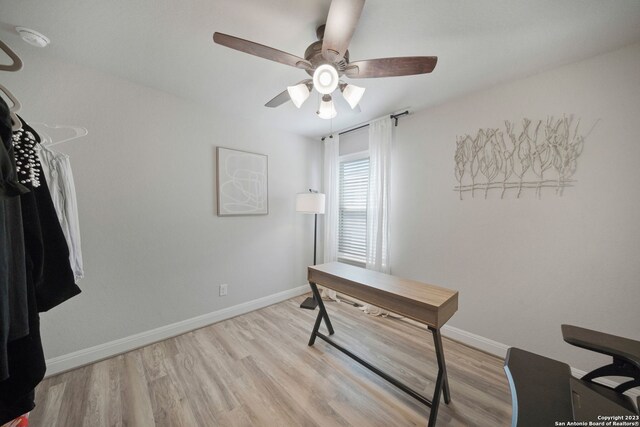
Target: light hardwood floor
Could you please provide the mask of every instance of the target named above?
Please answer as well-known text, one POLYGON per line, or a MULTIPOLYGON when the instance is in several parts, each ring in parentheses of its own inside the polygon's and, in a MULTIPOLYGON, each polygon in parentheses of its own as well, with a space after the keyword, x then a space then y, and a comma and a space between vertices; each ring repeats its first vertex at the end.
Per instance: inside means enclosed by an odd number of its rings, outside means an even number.
MULTIPOLYGON (((31 427, 166 426, 177 427, 208 426, 425 426, 430 410, 321 340, 317 340, 314 347, 308 347, 307 343, 316 313, 298 308, 302 296, 75 370, 45 379, 37 389, 37 406, 31 415, 31 427)), ((335 339, 359 355, 428 396, 432 393, 437 367, 431 334, 425 328, 396 319, 372 317, 345 303, 327 302, 326 306, 336 331, 335 339)), ((511 400, 502 360, 444 338, 444 346, 452 400, 450 405, 440 404, 437 426, 505 426, 510 424, 511 400)))

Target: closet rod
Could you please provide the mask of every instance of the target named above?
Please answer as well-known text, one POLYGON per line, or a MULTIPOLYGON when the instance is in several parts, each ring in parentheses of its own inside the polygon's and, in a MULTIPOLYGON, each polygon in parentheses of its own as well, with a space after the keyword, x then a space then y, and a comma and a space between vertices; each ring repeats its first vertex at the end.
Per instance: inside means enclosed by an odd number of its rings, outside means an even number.
MULTIPOLYGON (((395 125, 397 128, 399 116, 400 117, 410 114, 408 110, 405 111, 400 113, 395 114, 391 114, 390 117, 391 119, 395 120, 395 125)), ((369 126, 369 124, 368 123, 357 127, 343 131, 338 133, 338 135, 341 135, 349 133, 369 126)), ((321 138, 321 141, 324 141, 326 138, 326 136, 321 138)), ((331 134, 329 137, 332 138, 331 134)))

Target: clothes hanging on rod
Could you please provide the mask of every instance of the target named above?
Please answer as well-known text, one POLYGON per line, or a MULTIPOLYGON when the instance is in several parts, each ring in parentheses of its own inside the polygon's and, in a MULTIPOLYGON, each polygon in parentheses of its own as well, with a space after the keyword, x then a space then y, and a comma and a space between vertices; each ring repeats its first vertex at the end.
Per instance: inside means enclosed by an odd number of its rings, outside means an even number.
MULTIPOLYGON (((12 109, 7 105, 4 99, 0 96, 0 256, 0 381, 9 377, 9 357, 7 347, 9 342, 27 335, 29 331, 26 281, 25 255, 21 209, 19 195, 29 190, 18 182, 13 150, 11 141, 12 129, 19 122, 15 113, 20 107, 20 102, 1 84, 0 89, 12 104, 12 109)), ((0 50, 4 51, 12 60, 12 64, 0 64, 0 71, 16 71, 22 68, 22 61, 6 44, 0 41, 0 50)))
POLYGON ((8 105, 0 98, 0 137, 2 141, 0 145, 0 382, 9 376, 9 366, 7 348, 9 342, 25 336, 29 333, 25 255, 20 198, 20 194, 28 192, 27 188, 18 183, 13 154, 11 124, 8 105))
POLYGON ((55 209, 47 181, 41 172, 42 168, 37 153, 38 145, 31 142, 40 143, 40 136, 22 119, 24 128, 14 133, 14 150, 28 156, 30 160, 34 160, 33 168, 40 172, 27 172, 31 176, 37 176, 37 188, 34 179, 23 184, 32 191, 21 198, 30 197, 34 199, 43 241, 44 260, 43 267, 43 284, 37 287, 38 308, 40 312, 47 311, 79 293, 80 290, 75 283, 74 276, 69 261, 69 251, 59 219, 55 209))
POLYGON ((13 143, 15 156, 17 175, 21 184, 29 184, 35 187, 40 187, 40 177, 42 173, 42 169, 37 156, 36 145, 37 141, 32 132, 25 132, 21 129, 13 133, 13 143))
MULTIPOLYGON (((2 308, 2 331, 4 340, 0 349, 0 361, 4 365, 0 385, 0 424, 7 422, 31 410, 34 405, 34 389, 44 375, 45 366, 39 331, 39 317, 36 304, 35 281, 38 270, 34 261, 38 259, 41 251, 31 238, 24 239, 25 234, 30 236, 36 234, 35 222, 24 216, 25 211, 22 196, 30 194, 27 187, 23 185, 24 193, 3 199, 5 208, 8 201, 13 202, 19 208, 19 212, 11 211, 12 215, 4 215, 5 227, 9 226, 12 231, 11 242, 3 241, 6 265, 15 268, 21 256, 23 264, 18 267, 23 268, 24 282, 6 276, 0 286, 7 289, 7 295, 20 293, 25 300, 18 307, 13 299, 3 300, 2 308), (13 329, 14 315, 21 314, 20 322, 26 322, 26 326, 19 337, 4 333, 13 329), (21 247, 15 244, 15 236, 23 238, 21 247), (20 218, 16 223, 6 220, 20 218)), ((3 100, 0 104, 0 133, 3 139, 3 147, 10 147, 7 151, 13 155, 11 124, 8 112, 8 107, 3 100)), ((14 168, 10 173, 13 179, 17 179, 15 168, 15 160, 11 158, 14 168)))
POLYGON ((39 144, 38 155, 44 176, 48 184, 52 200, 66 240, 69 251, 69 261, 74 274, 76 283, 84 277, 80 233, 75 185, 69 156, 50 149, 48 145, 39 144))
MULTIPOLYGON (((16 114, 21 104, 7 89, 0 85, 0 89, 14 106, 9 107, 2 96, 0 99, 0 222, 0 425, 26 421, 25 415, 35 407, 35 388, 44 376, 46 368, 40 335, 40 312, 47 311, 79 293, 70 263, 70 253, 37 152, 41 138, 29 125, 16 114)), ((13 61, 10 65, 0 64, 0 71, 17 71, 23 66, 20 58, 0 41, 0 49, 6 52, 13 61)))
POLYGON ((23 225, 25 249, 29 335, 7 343, 9 377, 0 383, 0 425, 32 410, 35 405, 34 398, 34 389, 43 378, 46 369, 39 328, 40 323, 39 312, 47 311, 79 293, 69 261, 69 252, 64 235, 53 204, 46 180, 41 172, 41 167, 36 151, 37 143, 40 139, 36 132, 22 119, 23 129, 13 133, 12 140, 14 152, 19 153, 22 168, 19 175, 21 183, 31 191, 20 196, 23 225), (26 159, 30 160, 26 164, 21 162, 26 159))

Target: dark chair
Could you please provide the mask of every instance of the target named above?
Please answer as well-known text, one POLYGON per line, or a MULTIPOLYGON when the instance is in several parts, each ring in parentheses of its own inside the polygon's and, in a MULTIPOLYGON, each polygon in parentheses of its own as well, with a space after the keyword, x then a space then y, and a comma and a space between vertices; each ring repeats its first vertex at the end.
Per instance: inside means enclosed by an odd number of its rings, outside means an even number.
POLYGON ((510 387, 512 400, 512 427, 530 427, 553 426, 556 421, 567 421, 573 419, 570 386, 571 371, 567 364, 532 353, 518 348, 509 348, 505 360, 504 369, 507 375, 510 387))
POLYGON ((596 369, 586 374, 580 379, 590 382, 597 378, 609 376, 613 376, 629 378, 629 380, 617 386, 613 390, 619 393, 623 393, 631 388, 640 387, 640 341, 629 339, 570 325, 561 325, 563 337, 567 343, 596 352, 611 356, 613 360, 611 364, 596 369))
POLYGON ((610 415, 632 416, 639 413, 630 397, 599 384, 572 377, 570 367, 564 363, 516 348, 510 348, 507 353, 504 367, 510 385, 512 400, 512 427, 528 427, 555 426, 556 422, 579 421, 600 421, 599 417, 605 414, 610 415))

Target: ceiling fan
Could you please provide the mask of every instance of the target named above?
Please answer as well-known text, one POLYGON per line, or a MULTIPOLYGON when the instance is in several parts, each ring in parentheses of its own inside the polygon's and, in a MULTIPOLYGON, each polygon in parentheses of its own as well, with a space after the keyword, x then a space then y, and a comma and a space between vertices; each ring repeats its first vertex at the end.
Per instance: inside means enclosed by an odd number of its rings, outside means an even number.
POLYGON ((437 57, 433 56, 394 57, 363 60, 351 62, 348 48, 366 0, 332 0, 325 25, 318 27, 316 33, 319 40, 309 45, 303 58, 260 44, 222 33, 214 32, 213 39, 215 43, 256 56, 305 70, 313 78, 303 80, 274 97, 264 105, 273 108, 281 105, 290 100, 299 108, 309 96, 313 88, 323 96, 317 114, 324 119, 333 118, 337 114, 331 95, 338 87, 352 108, 357 107, 365 89, 339 80, 344 76, 352 79, 390 77, 430 73, 436 67, 437 57))

